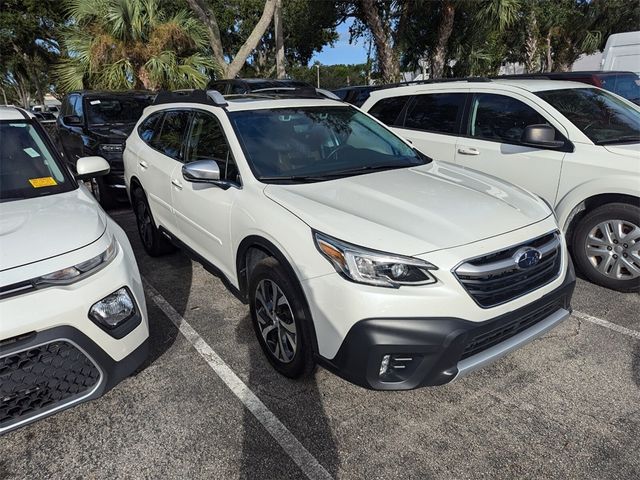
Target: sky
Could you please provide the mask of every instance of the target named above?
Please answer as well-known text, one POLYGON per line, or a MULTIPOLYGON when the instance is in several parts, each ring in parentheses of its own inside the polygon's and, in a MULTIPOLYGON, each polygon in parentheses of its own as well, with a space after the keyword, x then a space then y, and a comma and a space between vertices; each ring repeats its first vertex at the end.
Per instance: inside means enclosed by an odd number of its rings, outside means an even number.
POLYGON ((310 66, 317 61, 324 65, 345 64, 357 64, 366 62, 368 43, 362 39, 349 45, 349 28, 353 21, 352 19, 348 19, 348 21, 338 26, 337 31, 339 35, 339 40, 332 46, 325 46, 321 52, 314 55, 309 64, 310 66))

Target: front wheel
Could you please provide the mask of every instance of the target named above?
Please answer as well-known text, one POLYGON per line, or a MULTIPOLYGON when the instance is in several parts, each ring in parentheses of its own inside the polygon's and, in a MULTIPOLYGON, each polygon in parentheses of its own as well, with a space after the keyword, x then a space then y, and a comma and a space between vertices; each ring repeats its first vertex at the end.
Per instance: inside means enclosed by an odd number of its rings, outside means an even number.
POLYGON ((250 310, 254 329, 259 343, 268 360, 278 372, 290 378, 298 378, 310 375, 315 368, 309 336, 310 318, 306 315, 301 291, 276 259, 266 258, 258 263, 252 272, 249 284, 250 310))
POLYGON ((573 254, 574 260, 580 271, 590 280, 595 283, 608 288, 624 292, 640 291, 640 207, 621 203, 611 203, 599 207, 588 213, 580 220, 573 237, 573 254))

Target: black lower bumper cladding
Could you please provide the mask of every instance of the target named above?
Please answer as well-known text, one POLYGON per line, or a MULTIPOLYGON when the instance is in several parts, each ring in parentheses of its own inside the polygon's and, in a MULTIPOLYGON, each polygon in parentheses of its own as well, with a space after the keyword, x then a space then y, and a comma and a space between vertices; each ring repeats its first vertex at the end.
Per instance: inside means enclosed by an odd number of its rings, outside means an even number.
POLYGON ((121 361, 115 361, 88 337, 75 328, 63 326, 2 341, 0 345, 0 434, 4 433, 79 403, 99 397, 132 373, 144 362, 148 354, 148 339, 121 361))
POLYGON ((571 263, 564 281, 561 286, 529 305, 487 321, 479 323, 457 318, 436 317, 414 318, 383 318, 365 319, 355 324, 347 334, 336 356, 331 360, 318 358, 320 364, 345 379, 366 388, 385 390, 406 390, 424 386, 442 385, 451 381, 456 375, 458 362, 493 346, 529 328, 559 309, 571 310, 570 304, 575 284, 575 274, 571 263), (381 377, 381 364, 386 355, 391 374, 381 377))

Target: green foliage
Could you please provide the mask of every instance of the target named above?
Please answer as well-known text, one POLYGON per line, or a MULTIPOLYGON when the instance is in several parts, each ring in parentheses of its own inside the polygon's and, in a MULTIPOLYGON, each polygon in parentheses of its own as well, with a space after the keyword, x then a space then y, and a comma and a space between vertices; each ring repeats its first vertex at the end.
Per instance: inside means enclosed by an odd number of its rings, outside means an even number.
POLYGON ((66 0, 67 13, 73 23, 62 31, 63 43, 69 52, 68 57, 61 61, 56 68, 60 89, 71 90, 86 88, 115 89, 142 88, 183 88, 204 87, 217 66, 206 53, 207 44, 206 31, 185 9, 166 13, 158 0, 66 0))
POLYGON ((44 95, 50 88, 51 82, 48 66, 56 59, 60 52, 57 28, 63 19, 62 7, 57 0, 3 0, 0 9, 0 81, 8 101, 20 103, 27 107, 34 93, 38 102, 42 102, 44 95))

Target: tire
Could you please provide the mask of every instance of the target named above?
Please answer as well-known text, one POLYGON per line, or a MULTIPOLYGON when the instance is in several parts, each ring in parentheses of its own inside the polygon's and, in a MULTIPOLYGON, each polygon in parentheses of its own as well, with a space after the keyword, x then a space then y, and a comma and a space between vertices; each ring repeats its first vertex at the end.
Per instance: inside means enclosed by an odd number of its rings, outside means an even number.
POLYGON ((174 245, 160 232, 155 223, 145 195, 141 188, 136 188, 133 192, 133 209, 136 216, 138 231, 141 241, 146 252, 153 257, 160 256, 171 252, 175 250, 174 245))
POLYGON ((586 214, 579 222, 574 233, 572 241, 572 251, 575 264, 584 276, 594 283, 608 288, 623 292, 635 292, 640 290, 640 207, 622 203, 611 203, 599 207, 586 214))
POLYGON ((302 291, 296 280, 292 278, 275 258, 270 257, 262 260, 253 269, 249 282, 249 298, 251 317, 258 342, 271 365, 281 374, 290 378, 302 378, 311 375, 315 368, 310 333, 311 319, 306 309, 302 291), (276 315, 273 314, 272 303, 274 285, 280 292, 276 296, 276 315))

